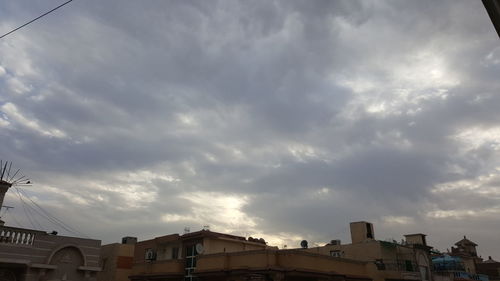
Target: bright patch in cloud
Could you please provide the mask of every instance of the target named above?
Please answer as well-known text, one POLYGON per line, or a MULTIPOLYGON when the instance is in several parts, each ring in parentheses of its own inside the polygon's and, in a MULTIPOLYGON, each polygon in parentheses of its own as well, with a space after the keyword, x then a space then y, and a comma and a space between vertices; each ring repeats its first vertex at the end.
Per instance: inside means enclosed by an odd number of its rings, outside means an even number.
POLYGON ((484 145, 489 145, 492 149, 496 150, 500 150, 500 127, 485 128, 477 127, 473 127, 465 129, 461 129, 460 132, 451 137, 463 143, 467 149, 476 149, 484 145))
POLYGON ((190 215, 201 224, 209 224, 211 228, 217 231, 230 232, 240 232, 246 229, 252 229, 257 225, 256 218, 249 217, 242 209, 250 201, 248 196, 233 195, 214 192, 201 192, 186 193, 181 195, 180 198, 187 200, 189 202, 192 212, 190 215))
POLYGON ((47 128, 40 125, 39 121, 35 119, 30 119, 22 114, 18 109, 17 106, 12 103, 5 103, 1 108, 3 112, 7 115, 9 119, 15 121, 19 124, 23 126, 41 134, 41 135, 58 138, 65 138, 67 134, 58 129, 52 128, 47 128))
POLYGON ((383 222, 389 224, 398 224, 405 225, 409 224, 414 223, 414 219, 412 217, 404 216, 386 216, 382 218, 383 222))

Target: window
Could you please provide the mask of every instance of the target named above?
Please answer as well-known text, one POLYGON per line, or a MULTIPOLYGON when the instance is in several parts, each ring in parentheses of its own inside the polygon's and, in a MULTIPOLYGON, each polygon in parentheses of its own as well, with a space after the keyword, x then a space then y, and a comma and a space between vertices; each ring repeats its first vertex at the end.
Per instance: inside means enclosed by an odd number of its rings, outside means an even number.
POLYGON ((373 237, 372 228, 370 223, 366 223, 367 237, 368 238, 372 238, 373 240, 373 237))
POLYGON ((171 258, 174 259, 178 259, 179 249, 178 247, 173 247, 172 249, 172 253, 171 258))
POLYGON ((101 265, 102 267, 102 271, 105 271, 106 270, 107 260, 109 259, 105 258, 102 260, 102 265, 101 265))
POLYGON ((184 280, 189 281, 193 281, 198 280, 192 274, 196 267, 196 254, 197 256, 196 249, 196 245, 186 246, 185 269, 185 276, 184 280))
POLYGON ((376 259, 375 262, 374 262, 378 270, 386 270, 386 267, 382 259, 376 259))
POLYGON ((413 270, 413 265, 411 261, 412 260, 405 260, 405 270, 408 271, 412 272, 413 270))

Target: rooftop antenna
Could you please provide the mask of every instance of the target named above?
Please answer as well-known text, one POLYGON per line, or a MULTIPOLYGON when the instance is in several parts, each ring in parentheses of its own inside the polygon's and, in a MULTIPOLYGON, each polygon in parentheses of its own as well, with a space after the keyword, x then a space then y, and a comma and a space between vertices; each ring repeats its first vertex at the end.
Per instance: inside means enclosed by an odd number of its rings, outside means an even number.
POLYGON ((15 173, 11 175, 12 167, 12 162, 0 160, 0 210, 3 206, 3 202, 5 197, 6 192, 13 186, 22 186, 31 185, 31 181, 23 175, 18 176, 20 169, 17 169, 15 173))
MULTIPOLYGON (((1 207, 5 209, 4 215, 11 209, 15 208, 11 206, 10 206, 5 205, 1 207)), ((0 218, 1 220, 1 215, 0 218)))
MULTIPOLYGON (((15 207, 7 206, 1 206, 6 209, 5 210, 4 215, 6 215, 9 210, 9 209, 13 209, 15 207)), ((0 226, 2 226, 6 223, 1 219, 1 215, 0 217, 0 226)), ((0 209, 1 212, 1 207, 0 209)))

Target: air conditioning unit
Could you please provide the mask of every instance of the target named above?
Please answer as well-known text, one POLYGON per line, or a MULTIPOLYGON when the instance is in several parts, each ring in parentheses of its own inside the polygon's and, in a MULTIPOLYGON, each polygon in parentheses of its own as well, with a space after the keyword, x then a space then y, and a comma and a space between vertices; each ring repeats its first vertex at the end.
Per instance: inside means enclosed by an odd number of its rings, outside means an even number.
POLYGON ((147 249, 145 253, 145 260, 148 261, 152 261, 156 260, 156 252, 152 249, 147 249))

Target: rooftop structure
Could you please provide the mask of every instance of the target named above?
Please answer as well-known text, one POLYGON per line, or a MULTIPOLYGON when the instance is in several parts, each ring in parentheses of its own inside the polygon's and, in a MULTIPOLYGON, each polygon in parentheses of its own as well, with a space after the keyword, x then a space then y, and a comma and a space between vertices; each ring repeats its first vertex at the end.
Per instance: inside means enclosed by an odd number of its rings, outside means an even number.
POLYGON ((348 244, 342 244, 337 240, 333 240, 325 246, 303 249, 303 251, 340 258, 361 261, 374 266, 375 270, 371 270, 367 271, 368 276, 375 281, 394 280, 431 280, 431 264, 429 254, 431 247, 427 246, 425 234, 413 234, 405 235, 406 239, 403 244, 395 241, 380 241, 376 239, 373 224, 363 221, 351 223, 350 224, 352 243, 348 244))

